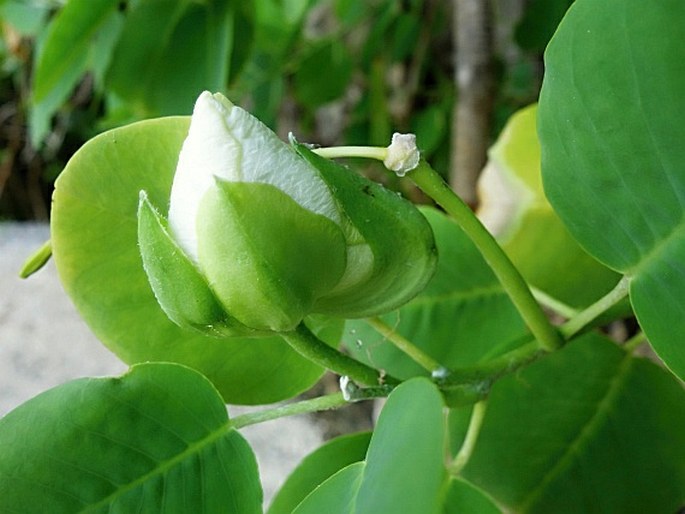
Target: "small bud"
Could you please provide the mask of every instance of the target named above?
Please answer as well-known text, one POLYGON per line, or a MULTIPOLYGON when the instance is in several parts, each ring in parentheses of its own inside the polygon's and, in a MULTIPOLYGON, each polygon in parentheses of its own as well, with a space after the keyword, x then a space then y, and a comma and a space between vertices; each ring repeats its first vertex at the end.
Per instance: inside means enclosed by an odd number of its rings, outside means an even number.
POLYGON ((416 136, 413 134, 402 134, 395 132, 392 137, 391 143, 387 150, 387 155, 384 161, 385 167, 394 172, 401 177, 418 166, 420 158, 420 153, 416 144, 416 136))

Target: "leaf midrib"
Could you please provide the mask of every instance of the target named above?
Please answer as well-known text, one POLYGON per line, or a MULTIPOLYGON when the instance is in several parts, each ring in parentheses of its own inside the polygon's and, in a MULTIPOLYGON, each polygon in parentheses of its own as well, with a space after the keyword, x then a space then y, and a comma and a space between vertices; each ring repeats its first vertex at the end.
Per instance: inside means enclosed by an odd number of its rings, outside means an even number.
POLYGON ((159 463, 157 467, 125 485, 121 487, 106 497, 99 501, 88 506, 81 511, 82 513, 95 512, 100 508, 112 502, 117 498, 143 484, 147 481, 161 475, 188 457, 196 454, 227 434, 232 428, 228 419, 223 424, 203 438, 190 444, 184 451, 169 459, 159 463))
POLYGON ((604 397, 598 403, 595 412, 580 429, 575 439, 569 443, 564 453, 541 479, 538 486, 519 502, 515 511, 521 514, 528 512, 552 482, 571 465, 576 456, 580 453, 606 419, 616 399, 620 393, 625 383, 634 360, 631 354, 627 353, 617 368, 617 372, 612 379, 604 397))

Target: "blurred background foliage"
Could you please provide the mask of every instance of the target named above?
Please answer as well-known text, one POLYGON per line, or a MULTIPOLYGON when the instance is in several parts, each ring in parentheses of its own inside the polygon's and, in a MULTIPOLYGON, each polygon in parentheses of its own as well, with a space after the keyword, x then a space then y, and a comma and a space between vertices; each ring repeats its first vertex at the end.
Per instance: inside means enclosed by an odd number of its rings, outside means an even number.
MULTIPOLYGON (((292 131, 300 140, 324 145, 345 144, 387 145, 393 131, 415 131, 423 152, 436 168, 450 174, 450 149, 454 147, 453 114, 457 100, 454 15, 461 0, 0 0, 0 219, 48 219, 52 184, 69 158, 88 139, 109 128, 151 117, 190 113, 196 96, 204 89, 224 92, 233 101, 248 109, 283 136, 292 131)), ((571 0, 482 0, 488 7, 494 82, 488 138, 493 141, 511 113, 537 99, 542 73, 541 54, 571 0)), ((367 172, 392 187, 399 187, 381 168, 363 162, 367 172)))

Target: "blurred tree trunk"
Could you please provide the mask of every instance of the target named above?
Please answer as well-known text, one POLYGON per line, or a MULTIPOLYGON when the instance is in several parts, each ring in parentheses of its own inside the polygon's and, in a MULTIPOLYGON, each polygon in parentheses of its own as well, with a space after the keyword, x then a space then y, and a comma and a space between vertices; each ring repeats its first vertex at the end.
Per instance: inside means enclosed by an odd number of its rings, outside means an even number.
POLYGON ((450 185, 471 207, 476 205, 476 181, 487 159, 487 150, 490 142, 492 111, 494 101, 492 8, 490 0, 453 0, 453 40, 455 48, 455 82, 457 90, 457 99, 453 113, 452 132, 450 185))

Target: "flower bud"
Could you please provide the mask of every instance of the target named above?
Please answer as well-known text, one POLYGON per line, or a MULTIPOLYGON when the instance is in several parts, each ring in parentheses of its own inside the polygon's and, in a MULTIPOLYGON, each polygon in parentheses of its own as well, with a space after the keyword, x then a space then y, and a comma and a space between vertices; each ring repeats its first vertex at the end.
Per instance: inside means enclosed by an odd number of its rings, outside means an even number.
POLYGON ((168 219, 163 218, 142 192, 139 210, 139 246, 150 284, 164 312, 177 324, 227 335, 263 334, 265 330, 280 332, 294 329, 308 314, 321 313, 347 318, 376 315, 403 304, 420 291, 433 274, 437 255, 429 224, 411 204, 390 191, 308 151, 302 144, 287 145, 261 122, 219 94, 203 93, 198 99, 191 120, 189 132, 181 150, 171 192, 168 219))

